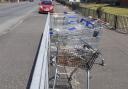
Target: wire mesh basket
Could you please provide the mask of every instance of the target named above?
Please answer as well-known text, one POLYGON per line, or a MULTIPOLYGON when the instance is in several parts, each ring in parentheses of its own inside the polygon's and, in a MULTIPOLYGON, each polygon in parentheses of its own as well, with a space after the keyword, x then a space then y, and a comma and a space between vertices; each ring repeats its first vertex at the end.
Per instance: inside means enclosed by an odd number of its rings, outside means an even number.
POLYGON ((56 47, 56 48, 53 53, 55 54, 56 52, 57 60, 57 64, 61 64, 60 65, 73 67, 86 68, 88 67, 89 68, 87 65, 91 65, 93 64, 95 59, 97 59, 98 55, 99 55, 99 51, 97 51, 97 47, 99 44, 102 32, 102 29, 100 27, 94 28, 89 28, 87 29, 83 23, 79 22, 80 18, 75 14, 73 13, 69 13, 71 14, 56 14, 51 17, 51 21, 52 27, 51 31, 54 33, 51 36, 51 43, 54 43, 56 47), (88 64, 89 63, 91 64, 88 64))
MULTIPOLYGON (((76 37, 77 38, 72 39, 74 38, 70 39, 72 38, 59 38, 58 37, 59 41, 53 41, 56 42, 54 46, 55 48, 55 46, 57 47, 53 50, 52 51, 57 57, 56 63, 62 66, 76 67, 85 69, 86 67, 87 69, 87 64, 90 63, 91 60, 95 60, 98 56, 98 55, 99 54, 97 50, 95 50, 88 44, 82 41, 76 37), (95 55, 97 55, 97 56, 93 57, 95 55)), ((93 64, 92 62, 91 64, 93 64)))
MULTIPOLYGON (((54 80, 53 89, 55 89, 57 78, 58 75, 63 75, 65 74, 67 76, 68 74, 68 81, 71 81, 72 79, 73 74, 77 71, 78 68, 83 69, 87 71, 87 89, 89 89, 89 72, 92 68, 95 63, 95 61, 99 58, 101 54, 99 50, 98 51, 98 46, 103 33, 103 28, 100 22, 98 22, 98 20, 90 18, 90 17, 80 19, 80 18, 77 14, 73 13, 56 13, 51 16, 51 24, 50 35, 51 45, 50 43, 51 57, 52 63, 54 64, 56 69, 55 72, 55 76, 54 80), (66 66, 75 68, 69 73, 65 73, 65 72, 63 73, 58 70, 59 67, 65 67, 66 66)), ((104 65, 103 59, 102 58, 102 63, 99 65, 104 65)))
POLYGON ((64 66, 72 67, 76 67, 84 69, 88 68, 90 67, 86 65, 92 60, 94 60, 99 56, 96 54, 98 52, 94 52, 90 50, 86 51, 88 50, 77 49, 73 50, 69 49, 64 49, 60 51, 58 51, 57 62, 57 64, 64 66), (91 58, 95 55, 96 55, 98 56, 96 56, 93 58, 91 58))

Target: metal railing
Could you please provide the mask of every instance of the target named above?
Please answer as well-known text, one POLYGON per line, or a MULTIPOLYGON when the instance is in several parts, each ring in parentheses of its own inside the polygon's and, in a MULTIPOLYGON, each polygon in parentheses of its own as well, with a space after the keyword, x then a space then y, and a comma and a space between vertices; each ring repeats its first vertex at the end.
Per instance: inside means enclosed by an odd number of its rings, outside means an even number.
POLYGON ((48 61, 49 57, 48 59, 49 47, 49 35, 50 21, 50 14, 48 14, 46 22, 45 27, 42 38, 40 46, 38 55, 34 71, 30 87, 30 89, 47 89, 49 88, 48 75, 48 61))

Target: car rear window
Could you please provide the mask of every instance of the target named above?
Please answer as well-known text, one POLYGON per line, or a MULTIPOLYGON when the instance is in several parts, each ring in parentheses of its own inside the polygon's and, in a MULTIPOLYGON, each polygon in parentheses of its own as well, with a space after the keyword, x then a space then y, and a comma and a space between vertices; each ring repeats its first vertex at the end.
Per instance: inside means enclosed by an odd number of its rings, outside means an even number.
POLYGON ((52 5, 52 2, 50 1, 42 1, 42 4, 48 5, 52 5))

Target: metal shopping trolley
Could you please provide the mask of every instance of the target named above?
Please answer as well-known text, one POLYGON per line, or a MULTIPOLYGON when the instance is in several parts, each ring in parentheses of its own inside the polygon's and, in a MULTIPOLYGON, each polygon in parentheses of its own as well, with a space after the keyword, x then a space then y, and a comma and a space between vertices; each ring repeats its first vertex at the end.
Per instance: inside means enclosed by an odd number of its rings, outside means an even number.
MULTIPOLYGON (((67 66, 69 67, 73 67, 74 69, 70 74, 68 78, 69 81, 71 81, 73 73, 75 73, 76 72, 78 68, 85 69, 87 72, 87 89, 89 89, 89 72, 92 68, 93 65, 98 58, 101 57, 101 53, 97 47, 99 44, 102 32, 100 31, 104 30, 98 26, 95 28, 86 28, 84 24, 80 22, 80 17, 74 13, 68 13, 64 14, 62 13, 60 14, 58 13, 51 15, 51 27, 50 31, 51 37, 51 58, 52 63, 56 68, 55 72, 55 76, 54 80, 53 89, 55 89, 56 82, 57 80, 57 76, 62 74, 63 75, 68 73, 61 73, 58 71, 58 67, 63 67, 67 66)), ((102 59, 101 64, 103 65, 104 62, 102 61, 105 59, 102 59)))

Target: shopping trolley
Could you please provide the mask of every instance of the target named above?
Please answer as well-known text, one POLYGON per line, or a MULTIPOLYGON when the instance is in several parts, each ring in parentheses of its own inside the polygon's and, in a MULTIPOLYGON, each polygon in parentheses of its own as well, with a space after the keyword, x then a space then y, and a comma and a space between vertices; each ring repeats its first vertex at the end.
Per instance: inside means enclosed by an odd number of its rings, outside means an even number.
MULTIPOLYGON (((52 33, 51 36, 51 59, 52 63, 55 67, 56 68, 55 72, 55 76, 54 80, 53 89, 55 89, 56 82, 57 80, 57 76, 63 74, 61 75, 66 74, 67 76, 67 73, 61 73, 58 71, 58 67, 63 67, 67 66, 69 67, 73 67, 74 69, 70 74, 68 78, 69 81, 71 81, 73 75, 77 70, 78 68, 85 69, 87 72, 87 89, 89 89, 89 71, 92 69, 93 65, 98 58, 101 57, 101 53, 98 48, 102 32, 100 31, 104 30, 102 28, 98 26, 95 28, 91 28, 85 27, 85 23, 84 25, 80 20, 80 17, 78 16, 74 13, 70 13, 62 14, 64 13, 58 14, 56 13, 51 16, 51 26, 50 33, 52 33)), ((105 59, 102 59, 101 64, 103 65, 104 62, 102 61, 105 59)))

